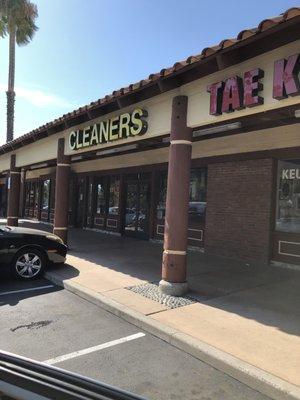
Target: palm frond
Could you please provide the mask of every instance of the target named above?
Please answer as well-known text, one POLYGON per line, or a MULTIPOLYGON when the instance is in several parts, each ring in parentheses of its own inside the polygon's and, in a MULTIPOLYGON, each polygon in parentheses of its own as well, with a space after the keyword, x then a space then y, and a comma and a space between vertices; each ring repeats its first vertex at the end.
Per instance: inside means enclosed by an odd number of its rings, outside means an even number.
POLYGON ((0 37, 4 37, 8 34, 7 29, 7 19, 3 16, 1 17, 0 18, 0 37))
POLYGON ((0 36, 4 37, 9 32, 14 30, 16 33, 16 43, 20 46, 27 45, 32 39, 34 35, 38 28, 35 22, 38 16, 38 10, 36 5, 29 0, 0 0, 0 36))

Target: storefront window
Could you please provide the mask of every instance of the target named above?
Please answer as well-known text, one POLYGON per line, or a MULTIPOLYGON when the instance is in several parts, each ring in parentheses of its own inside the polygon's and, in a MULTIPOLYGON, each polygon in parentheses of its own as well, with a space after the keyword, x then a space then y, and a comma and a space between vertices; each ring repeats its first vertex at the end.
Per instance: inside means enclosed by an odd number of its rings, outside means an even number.
POLYGON ((37 208, 38 208, 39 200, 39 186, 38 182, 35 182, 34 185, 34 207, 37 208))
POLYGON ((118 215, 119 211, 119 198, 120 182, 119 177, 111 177, 110 179, 109 192, 109 214, 118 215))
POLYGON ((160 172, 159 185, 158 203, 157 206, 157 219, 163 219, 165 216, 166 203, 167 187, 167 171, 162 171, 164 172, 160 172))
POLYGON ((50 179, 48 179, 43 181, 42 192, 42 211, 48 211, 49 207, 50 193, 50 179))
POLYGON ((31 181, 30 186, 29 202, 29 206, 32 207, 34 206, 34 183, 32 182, 31 181))
MULTIPOLYGON (((204 221, 205 217, 206 205, 206 197, 207 175, 207 168, 201 168, 197 169, 191 169, 190 183, 189 206, 189 222, 199 222, 204 221)), ((157 210, 157 219, 163 219, 165 216, 166 201, 167 189, 167 171, 160 172, 159 185, 159 190, 157 210)))
POLYGON ((73 207, 74 190, 74 179, 71 179, 69 185, 69 210, 68 208, 69 213, 72 213, 73 207))
POLYGON ((278 166, 278 177, 277 200, 277 207, 276 230, 283 232, 300 233, 300 160, 293 160, 289 161, 279 161, 278 166))
POLYGON ((207 172, 206 168, 201 168, 197 169, 191 169, 190 184, 189 207, 189 223, 196 223, 203 222, 205 218, 206 206, 206 196, 207 176, 207 172))
POLYGON ((106 212, 105 190, 105 188, 104 179, 100 181, 98 181, 96 185, 96 210, 97 214, 105 214, 106 212))
POLYGON ((93 183, 90 181, 88 185, 88 212, 90 216, 92 212, 92 208, 93 192, 93 183))
POLYGON ((30 183, 26 183, 26 188, 25 207, 28 208, 30 207, 30 183))

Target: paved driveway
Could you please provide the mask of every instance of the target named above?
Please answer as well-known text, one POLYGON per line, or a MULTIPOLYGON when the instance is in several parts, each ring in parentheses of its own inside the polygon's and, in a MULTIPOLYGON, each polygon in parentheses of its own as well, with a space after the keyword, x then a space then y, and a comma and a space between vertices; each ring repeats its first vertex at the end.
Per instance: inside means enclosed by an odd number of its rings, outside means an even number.
POLYGON ((71 279, 78 283, 115 300, 194 337, 294 384, 300 386, 300 273, 296 271, 256 265, 251 266, 241 263, 215 257, 208 257, 199 252, 191 251, 188 256, 188 280, 193 296, 199 301, 191 305, 171 310, 158 303, 135 294, 128 295, 128 291, 123 288, 146 282, 158 282, 160 278, 161 258, 162 248, 160 244, 77 229, 70 229, 70 252, 68 258, 69 266, 55 271, 63 279, 71 279))
POLYGON ((262 395, 243 384, 155 337, 69 292, 58 287, 43 279, 33 282, 20 283, 0 275, 0 348, 12 352, 41 361, 106 382, 142 395, 150 399, 191 400, 269 400, 266 396, 262 395))

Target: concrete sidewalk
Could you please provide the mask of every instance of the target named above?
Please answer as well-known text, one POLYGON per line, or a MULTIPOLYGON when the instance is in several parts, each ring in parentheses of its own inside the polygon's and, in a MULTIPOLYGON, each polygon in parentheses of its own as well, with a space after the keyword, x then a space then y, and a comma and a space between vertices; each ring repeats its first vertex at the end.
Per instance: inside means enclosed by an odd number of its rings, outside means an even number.
POLYGON ((209 257, 197 252, 190 252, 189 257, 188 279, 192 295, 198 300, 192 304, 172 309, 165 305, 125 289, 130 286, 159 281, 162 248, 160 244, 152 243, 75 229, 70 230, 70 250, 65 267, 53 267, 47 274, 48 278, 116 313, 126 318, 147 330, 153 330, 161 337, 176 345, 181 334, 190 353, 202 359, 209 353, 207 361, 216 367, 224 370, 223 361, 231 367, 225 371, 253 387, 274 398, 300 398, 300 273, 292 270, 258 266, 248 266, 227 260, 209 257), (259 386, 264 382, 272 385, 277 390, 266 393, 266 389, 259 386), (240 362, 240 373, 232 372, 232 365, 240 362), (253 372, 261 383, 253 383, 253 372), (217 364, 209 358, 216 353, 217 364), (246 370, 249 375, 248 383, 243 376, 246 370))
MULTIPOLYGON (((66 266, 61 268, 57 267, 47 272, 47 278, 86 299, 163 339, 181 349, 225 372, 251 387, 277 400, 292 399, 300 399, 300 388, 293 385, 299 384, 299 336, 278 330, 272 324, 276 318, 272 311, 265 309, 260 312, 270 314, 269 326, 255 320, 251 315, 255 307, 241 304, 242 300, 247 303, 247 299, 262 296, 259 292, 261 286, 255 290, 244 290, 245 299, 242 293, 224 296, 225 308, 221 298, 203 303, 199 302, 186 306, 169 310, 166 306, 127 290, 125 287, 143 283, 146 281, 118 272, 109 270, 104 266, 70 255, 66 266), (248 317, 242 315, 248 309, 248 317), (232 312, 235 307, 236 313, 232 312)), ((272 301, 269 291, 267 298, 267 303, 272 301)), ((297 289, 296 285, 292 285, 292 290, 297 289)), ((291 321, 291 331, 295 322, 291 321)), ((279 290, 280 283, 276 286, 279 290)), ((257 309, 254 314, 258 313, 257 309)))

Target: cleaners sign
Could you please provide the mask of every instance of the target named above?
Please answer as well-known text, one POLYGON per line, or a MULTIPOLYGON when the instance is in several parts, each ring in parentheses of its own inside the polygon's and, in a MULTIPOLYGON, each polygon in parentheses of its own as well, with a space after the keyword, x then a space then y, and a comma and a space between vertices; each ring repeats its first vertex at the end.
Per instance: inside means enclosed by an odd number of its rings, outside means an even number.
POLYGON ((116 117, 105 120, 88 126, 83 129, 72 131, 69 136, 69 146, 71 150, 78 150, 80 149, 98 145, 104 143, 112 142, 134 136, 142 135, 147 132, 148 125, 145 119, 148 115, 147 111, 141 108, 137 108, 130 113, 124 113, 116 117))
MULTIPOLYGON (((225 80, 214 83, 208 86, 207 90, 210 94, 210 107, 209 111, 210 115, 219 115, 248 107, 253 107, 263 104, 264 100, 258 93, 264 88, 261 80, 264 75, 264 71, 258 68, 245 72, 243 78, 237 75, 230 77, 225 80)), ((292 96, 299 95, 300 91, 299 73, 300 69, 300 54, 295 54, 290 56, 286 59, 282 59, 275 61, 274 65, 273 86, 273 98, 279 100, 292 96)))

